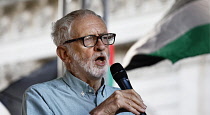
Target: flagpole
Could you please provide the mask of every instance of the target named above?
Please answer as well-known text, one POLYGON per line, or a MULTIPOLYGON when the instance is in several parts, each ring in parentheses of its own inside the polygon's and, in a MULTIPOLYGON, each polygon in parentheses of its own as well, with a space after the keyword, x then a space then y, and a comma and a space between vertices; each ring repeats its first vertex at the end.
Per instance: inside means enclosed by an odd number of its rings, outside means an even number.
MULTIPOLYGON (((108 29, 108 23, 109 9, 109 0, 101 0, 101 1, 103 5, 103 19, 107 26, 108 29)), ((109 63, 111 66, 114 62, 114 45, 110 45, 112 46, 109 46, 110 52, 110 56, 109 63)), ((108 70, 108 74, 106 80, 107 85, 112 86, 113 84, 113 80, 112 76, 110 72, 110 70, 108 70)))

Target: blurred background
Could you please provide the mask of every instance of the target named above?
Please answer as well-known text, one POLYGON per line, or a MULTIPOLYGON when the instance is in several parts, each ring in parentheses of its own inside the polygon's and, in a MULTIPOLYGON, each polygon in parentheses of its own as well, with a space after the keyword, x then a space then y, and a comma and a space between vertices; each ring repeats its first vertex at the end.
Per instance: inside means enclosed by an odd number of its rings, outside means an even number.
MULTIPOLYGON (((158 50, 175 40, 186 36, 190 38, 190 34, 184 35, 194 28, 201 25, 208 25, 210 22, 210 14, 209 0, 0 0, 0 90, 0 109, 1 115, 20 115, 22 96, 26 88, 34 84, 50 80, 62 75, 63 71, 63 67, 61 62, 56 55, 56 48, 51 39, 51 31, 52 23, 71 11, 83 8, 92 10, 103 17, 108 27, 109 32, 117 34, 115 45, 111 47, 111 59, 110 64, 117 62, 124 64, 125 68, 128 63, 147 63, 146 60, 155 60, 156 58, 145 57, 143 61, 138 58, 133 62, 132 61, 134 54, 129 52, 139 53, 146 55, 156 52, 161 52, 158 50), (180 16, 181 14, 182 18, 175 18, 180 16), (138 50, 145 49, 142 52, 138 50), (170 37, 174 35, 178 37, 170 37), (160 41, 157 39, 163 39, 160 41)), ((198 37, 196 43, 203 40, 205 44, 198 45, 187 42, 181 45, 188 48, 185 51, 178 47, 174 49, 177 54, 172 54, 172 56, 180 55, 179 51, 187 52, 194 47, 199 51, 205 50, 205 52, 198 53, 181 57, 179 61, 172 61, 165 56, 152 54, 158 57, 157 61, 133 67, 127 71, 130 80, 133 87, 141 96, 148 107, 147 111, 147 115, 209 115, 210 113, 210 58, 210 30, 205 28, 205 32, 199 30, 199 35, 205 35, 205 39, 198 37)), ((119 87, 108 77, 107 84, 119 87)))

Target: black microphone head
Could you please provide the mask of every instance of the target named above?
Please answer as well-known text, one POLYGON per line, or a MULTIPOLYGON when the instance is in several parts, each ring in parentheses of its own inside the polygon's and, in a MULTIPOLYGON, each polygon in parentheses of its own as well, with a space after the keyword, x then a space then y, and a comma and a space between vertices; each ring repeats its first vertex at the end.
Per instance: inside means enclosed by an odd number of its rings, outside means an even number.
POLYGON ((116 63, 112 65, 111 64, 110 70, 114 80, 117 81, 121 79, 122 78, 128 78, 127 74, 125 70, 120 63, 116 63))
MULTIPOLYGON (((110 70, 114 80, 116 81, 122 90, 129 89, 133 89, 128 79, 128 78, 127 74, 125 70, 120 63, 116 63, 112 65, 111 64, 110 70)), ((147 115, 145 112, 144 113, 140 113, 140 115, 147 115)))

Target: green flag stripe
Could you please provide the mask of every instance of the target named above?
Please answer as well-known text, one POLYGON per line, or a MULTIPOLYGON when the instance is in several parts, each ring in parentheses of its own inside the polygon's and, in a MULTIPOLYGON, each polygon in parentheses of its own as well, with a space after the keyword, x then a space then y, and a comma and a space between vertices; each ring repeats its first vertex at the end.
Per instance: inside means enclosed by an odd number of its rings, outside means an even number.
POLYGON ((198 26, 190 30, 186 33, 170 43, 156 51, 150 54, 150 55, 154 56, 158 56, 163 57, 169 59, 174 63, 179 60, 183 58, 194 56, 202 54, 210 53, 210 24, 206 24, 204 25, 198 26))

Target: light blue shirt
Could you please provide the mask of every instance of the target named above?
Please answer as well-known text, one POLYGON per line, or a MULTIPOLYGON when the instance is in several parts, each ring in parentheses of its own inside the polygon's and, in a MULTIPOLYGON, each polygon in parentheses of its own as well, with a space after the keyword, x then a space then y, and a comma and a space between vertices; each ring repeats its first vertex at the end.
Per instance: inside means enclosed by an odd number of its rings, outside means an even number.
MULTIPOLYGON (((119 90, 118 88, 111 87, 103 84, 97 92, 95 93, 94 89, 91 87, 86 83, 75 77, 70 73, 66 72, 64 76, 61 78, 50 81, 47 82, 34 85, 27 89, 25 93, 23 98, 22 115, 88 115, 91 110, 93 109, 110 96, 114 91, 119 90)), ((125 112, 123 113, 118 114, 120 115, 128 115, 133 113, 125 112)))

